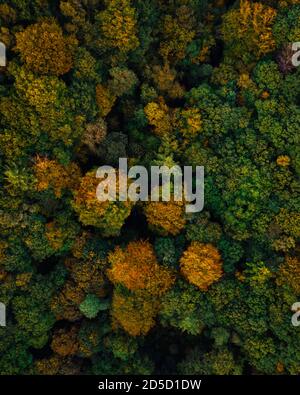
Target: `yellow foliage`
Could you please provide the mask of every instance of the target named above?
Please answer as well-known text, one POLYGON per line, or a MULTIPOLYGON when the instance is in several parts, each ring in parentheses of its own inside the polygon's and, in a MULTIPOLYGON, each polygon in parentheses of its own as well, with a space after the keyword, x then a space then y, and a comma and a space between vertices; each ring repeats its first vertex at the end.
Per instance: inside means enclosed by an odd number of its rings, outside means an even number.
POLYGON ((203 46, 203 47, 200 51, 198 55, 194 60, 193 58, 193 63, 199 63, 197 62, 205 63, 203 62, 207 61, 210 50, 209 46, 205 45, 207 46, 203 46))
POLYGON ((277 165, 281 166, 282 167, 286 167, 290 165, 290 161, 291 161, 289 156, 285 155, 282 155, 278 156, 278 157, 276 161, 277 165))
POLYGON ((38 112, 42 114, 45 112, 53 111, 53 107, 58 99, 58 94, 59 90, 63 89, 64 85, 57 77, 41 76, 38 77, 32 73, 27 70, 26 68, 22 67, 16 77, 16 81, 15 86, 18 91, 26 100, 29 105, 34 107, 38 112))
POLYGON ((136 241, 128 244, 127 248, 123 250, 119 247, 109 254, 108 259, 112 267, 107 272, 109 279, 115 284, 121 284, 132 291, 144 290, 145 291, 152 295, 161 295, 167 291, 174 282, 174 278, 170 271, 160 266, 157 261, 152 245, 147 241, 136 241))
POLYGON ((158 103, 154 102, 148 103, 144 110, 148 120, 149 124, 154 127, 154 131, 158 136, 162 136, 169 133, 172 128, 171 119, 169 113, 168 107, 161 98, 158 103))
POLYGON ((155 316, 157 315, 159 308, 159 301, 151 299, 147 293, 136 293, 133 295, 124 296, 117 292, 114 291, 112 303, 112 311, 113 327, 116 328, 120 326, 128 333, 132 336, 146 335, 151 328, 155 326, 155 316))
POLYGON ((170 60, 173 62, 183 59, 185 56, 187 47, 191 42, 195 36, 194 23, 195 20, 192 9, 184 5, 179 7, 176 11, 176 16, 167 15, 163 18, 162 27, 163 39, 161 43, 159 51, 165 61, 170 60))
POLYGON ((240 74, 237 84, 239 88, 246 89, 250 88, 253 82, 252 81, 249 75, 249 73, 245 72, 240 74))
POLYGON ((50 187, 53 188, 55 196, 60 199, 63 189, 75 189, 79 183, 80 175, 80 170, 78 166, 74 163, 69 164, 68 166, 64 166, 53 160, 49 160, 48 158, 43 158, 38 156, 34 166, 34 170, 37 181, 36 187, 38 191, 42 191, 46 190, 50 187))
POLYGON ((167 234, 175 235, 179 234, 184 227, 186 222, 185 215, 184 201, 176 201, 172 200, 168 202, 150 202, 145 205, 144 211, 149 225, 154 228, 163 235, 169 235, 167 234))
POLYGON ((37 360, 35 364, 37 370, 39 374, 44 375, 56 375, 58 372, 63 362, 58 355, 54 355, 47 359, 45 359, 37 360))
POLYGON ((50 246, 56 251, 60 249, 63 245, 64 239, 64 235, 61 228, 58 227, 55 221, 49 222, 51 223, 46 224, 46 232, 45 234, 50 246))
POLYGON ((202 121, 200 111, 196 108, 188 108, 190 109, 178 110, 177 111, 177 115, 175 123, 177 128, 179 129, 179 131, 185 138, 190 139, 195 137, 201 132, 202 128, 202 121))
POLYGON ((100 116, 103 117, 107 116, 111 110, 116 100, 116 96, 112 94, 109 90, 99 83, 96 88, 96 98, 99 109, 100 116))
POLYGON ((137 23, 135 14, 135 10, 131 5, 130 0, 107 0, 107 9, 99 13, 99 17, 104 46, 117 49, 121 52, 125 53, 138 47, 139 43, 137 35, 137 23))
POLYGON ((26 273, 18 274, 16 277, 16 286, 19 287, 23 287, 27 285, 30 281, 32 276, 32 273, 28 272, 30 273, 26 273))
POLYGON ((221 278, 223 274, 221 256, 217 249, 213 245, 196 242, 192 242, 181 258, 180 263, 181 272, 188 281, 204 291, 208 290, 209 286, 221 278))
POLYGON ((16 17, 16 13, 14 9, 7 4, 0 4, 0 14, 2 19, 8 22, 12 22, 15 23, 16 17))
POLYGON ((112 182, 108 188, 108 192, 110 192, 116 187, 116 201, 99 201, 96 194, 98 185, 100 181, 96 176, 96 172, 93 170, 87 173, 81 180, 80 186, 76 191, 74 195, 73 207, 78 214, 81 222, 86 225, 89 225, 97 227, 102 230, 103 235, 109 236, 118 234, 126 218, 129 216, 134 203, 129 200, 120 202, 118 201, 119 193, 119 176, 122 180, 127 181, 127 175, 116 172, 116 185, 112 179, 108 177, 108 182, 112 182))
POLYGON ((287 285, 291 287, 291 289, 296 293, 294 294, 300 295, 300 262, 299 258, 295 257, 287 257, 284 263, 280 266, 277 279, 277 285, 281 286, 283 285, 287 285))
POLYGON ((272 24, 274 21, 277 11, 270 7, 257 2, 253 2, 248 0, 241 0, 239 8, 231 10, 225 15, 222 30, 225 42, 242 40, 242 41, 246 48, 256 55, 255 50, 258 56, 260 56, 272 51, 275 49, 275 42, 272 35, 272 24))
POLYGON ((300 4, 300 0, 279 0, 278 3, 279 3, 279 7, 280 7, 284 8, 289 6, 291 5, 300 4))
POLYGON ((29 26, 23 31, 16 34, 16 50, 20 52, 22 59, 33 72, 44 74, 61 75, 66 73, 72 68, 73 60, 73 51, 77 43, 76 39, 64 36, 61 28, 54 19, 45 19, 40 22, 29 26))

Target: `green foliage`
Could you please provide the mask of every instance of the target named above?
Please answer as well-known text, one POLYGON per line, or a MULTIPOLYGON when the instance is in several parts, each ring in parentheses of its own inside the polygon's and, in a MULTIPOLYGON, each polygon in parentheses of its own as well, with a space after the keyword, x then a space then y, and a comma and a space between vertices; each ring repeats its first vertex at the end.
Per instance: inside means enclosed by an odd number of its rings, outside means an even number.
POLYGON ((300 164, 300 68, 292 64, 292 43, 300 40, 300 6, 298 0, 235 1, 179 0, 73 0, 59 1, 37 0, 0 0, 0 39, 7 47, 7 67, 0 67, 0 300, 7 307, 7 327, 0 327, 0 374, 22 375, 43 374, 201 374, 230 375, 237 374, 300 375, 300 329, 291 325, 291 307, 299 298, 299 272, 300 211, 299 188, 300 164), (184 205, 166 203, 99 202, 96 197, 97 186, 96 169, 103 164, 117 168, 120 157, 128 157, 129 165, 205 166, 205 207, 202 212, 185 215, 184 205))
POLYGON ((97 296, 92 294, 88 294, 84 300, 79 306, 80 310, 86 317, 90 319, 95 318, 100 311, 107 310, 110 304, 106 301, 101 301, 97 296))

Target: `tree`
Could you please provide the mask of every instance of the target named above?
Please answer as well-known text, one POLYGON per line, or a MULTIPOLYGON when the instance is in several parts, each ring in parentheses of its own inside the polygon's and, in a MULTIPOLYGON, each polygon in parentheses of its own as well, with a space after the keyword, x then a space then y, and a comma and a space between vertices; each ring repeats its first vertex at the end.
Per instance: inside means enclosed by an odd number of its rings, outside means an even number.
POLYGON ((296 257, 286 257, 286 258, 284 263, 280 265, 278 274, 277 279, 277 284, 281 286, 286 286, 290 287, 293 292, 297 295, 299 295, 300 293, 300 274, 299 259, 296 257))
POLYGON ((34 170, 37 182, 36 187, 37 191, 44 191, 50 189, 54 192, 55 197, 60 198, 64 189, 75 189, 79 183, 80 177, 80 171, 78 167, 75 163, 72 163, 67 166, 62 165, 53 160, 49 160, 48 158, 37 157, 34 166, 34 170))
POLYGON ((146 204, 144 210, 149 227, 159 234, 163 236, 172 235, 176 235, 180 233, 184 227, 186 223, 185 212, 185 202, 181 201, 176 201, 172 200, 169 202, 150 202, 146 204))
POLYGON ((106 48, 111 49, 115 49, 125 53, 134 49, 140 44, 137 36, 136 17, 135 9, 131 5, 130 0, 113 0, 111 1, 106 1, 106 9, 98 13, 96 17, 99 23, 100 30, 102 34, 101 44, 106 48))
POLYGON ((111 253, 109 254, 108 259, 111 267, 107 272, 109 279, 116 285, 121 284, 131 291, 143 290, 152 295, 159 296, 166 292, 168 288, 172 285, 174 280, 171 271, 159 265, 152 246, 148 241, 138 241, 129 243, 125 251, 118 247, 111 253))
POLYGON ((116 327, 120 326, 128 333, 132 336, 137 336, 146 335, 155 324, 155 316, 157 315, 159 307, 159 303, 157 299, 153 299, 148 293, 138 291, 133 295, 123 295, 115 291, 113 295, 112 306, 112 312, 113 326, 116 327))
POLYGON ((33 71, 41 74, 62 75, 66 73, 72 68, 73 60, 73 52, 77 42, 75 38, 64 36, 61 28, 55 20, 50 18, 51 19, 45 19, 35 24, 29 26, 23 31, 16 34, 16 49, 20 54, 23 62, 33 71))
POLYGON ((104 309, 105 310, 109 305, 105 300, 105 303, 101 302, 99 298, 95 295, 91 294, 88 294, 84 300, 79 306, 80 310, 87 318, 91 319, 96 317, 99 312, 100 311, 104 309))
POLYGON ((272 27, 277 13, 276 9, 270 7, 258 2, 252 3, 248 0, 241 0, 239 8, 229 10, 223 17, 222 34, 229 52, 229 56, 235 56, 242 61, 245 67, 249 61, 258 60, 261 56, 273 51, 275 48, 275 41, 272 32, 272 27))
POLYGON ((219 280, 223 275, 221 257, 217 249, 213 245, 196 242, 192 242, 188 249, 184 253, 180 260, 180 268, 183 275, 189 282, 197 286, 201 291, 207 291, 210 285, 219 280))
POLYGON ((75 325, 69 330, 59 329, 54 333, 53 338, 51 343, 51 347, 54 352, 63 357, 76 354, 78 350, 78 345, 77 340, 78 330, 75 325))
POLYGON ((193 335, 200 335, 204 328, 204 323, 203 323, 200 304, 201 304, 201 295, 196 287, 193 286, 180 281, 162 297, 161 305, 159 313, 159 318, 162 325, 167 327, 170 325, 173 327, 180 329, 181 332, 193 335))
MULTIPOLYGON (((92 170, 85 174, 81 181, 79 188, 75 192, 73 203, 74 210, 78 213, 80 221, 85 225, 90 225, 100 229, 103 235, 107 237, 119 234, 122 226, 125 220, 130 214, 133 204, 131 201, 120 202, 108 201, 101 202, 97 199, 96 192, 99 181, 96 177, 96 172, 92 170)), ((119 188, 117 184, 117 193, 119 188)))

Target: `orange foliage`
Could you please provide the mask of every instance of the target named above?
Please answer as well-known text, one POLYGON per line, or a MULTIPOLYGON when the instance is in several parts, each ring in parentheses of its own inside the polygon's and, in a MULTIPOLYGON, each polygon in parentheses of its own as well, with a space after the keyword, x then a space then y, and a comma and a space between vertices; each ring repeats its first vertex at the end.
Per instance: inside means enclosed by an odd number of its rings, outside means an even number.
POLYGON ((185 92, 183 87, 176 80, 176 71, 170 68, 169 63, 165 63, 164 66, 157 65, 153 67, 153 72, 152 77, 158 88, 161 92, 165 92, 172 98, 182 98, 185 92))
POLYGON ((132 291, 143 290, 152 295, 161 295, 168 290, 174 281, 172 274, 166 269, 160 266, 157 261, 153 248, 148 241, 136 241, 128 244, 127 248, 123 250, 119 247, 109 254, 108 259, 112 267, 107 272, 109 279, 115 284, 121 284, 132 291))
POLYGON ((216 248, 213 245, 196 242, 192 242, 188 249, 184 253, 180 260, 181 273, 186 277, 189 282, 195 285, 205 292, 211 284, 220 279, 223 273, 222 268, 222 263, 220 254, 216 248))
POLYGON ((53 339, 51 343, 51 347, 54 352, 64 357, 70 355, 75 355, 78 350, 78 342, 77 338, 78 330, 76 327, 72 327, 71 330, 62 329, 58 330, 54 333, 53 339))
POLYGON ((53 188, 55 196, 60 199, 63 189, 74 189, 78 184, 80 177, 80 172, 79 168, 76 164, 72 163, 67 166, 64 166, 53 160, 50 160, 46 158, 37 157, 34 167, 35 174, 37 181, 37 191, 43 191, 49 188, 49 187, 53 188))
POLYGON ((22 59, 32 71, 43 74, 62 75, 66 73, 72 68, 73 59, 73 50, 77 43, 74 38, 64 36, 61 28, 54 19, 45 19, 33 25, 28 26, 25 30, 16 34, 16 50, 20 52, 22 59))
POLYGON ((285 155, 282 155, 278 156, 278 157, 276 161, 277 165, 284 167, 285 167, 289 166, 291 161, 289 156, 285 155))

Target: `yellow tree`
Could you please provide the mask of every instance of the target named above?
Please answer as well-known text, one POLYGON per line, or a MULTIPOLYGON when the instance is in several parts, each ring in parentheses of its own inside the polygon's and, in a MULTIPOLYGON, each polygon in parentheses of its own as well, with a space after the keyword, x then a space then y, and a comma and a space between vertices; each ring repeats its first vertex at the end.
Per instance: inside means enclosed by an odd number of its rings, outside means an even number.
POLYGON ((296 293, 294 294, 300 295, 300 262, 299 258, 295 257, 286 257, 285 261, 280 267, 278 272, 277 283, 279 285, 287 285, 291 287, 291 289, 296 293))
MULTIPOLYGON (((74 193, 74 199, 72 203, 74 209, 77 213, 81 222, 85 225, 93 226, 100 229, 103 236, 107 237, 119 235, 121 227, 123 226, 124 222, 131 212, 134 203, 128 200, 123 202, 118 202, 119 192, 119 174, 122 179, 127 180, 127 176, 125 175, 116 173, 116 201, 99 201, 96 194, 98 183, 99 185, 99 180, 96 176, 96 172, 93 170, 87 173, 81 180, 79 187, 74 193)), ((109 185, 107 189, 115 189, 114 180, 109 179, 109 185)))
POLYGON ((148 103, 144 109, 147 118, 150 125, 154 127, 154 131, 158 136, 162 136, 168 134, 172 130, 172 126, 171 117, 169 113, 169 110, 167 106, 164 102, 163 98, 160 97, 158 102, 152 102, 148 103))
POLYGON ((54 19, 50 18, 29 26, 23 31, 16 34, 16 50, 20 53, 21 58, 32 71, 42 74, 62 75, 66 73, 72 68, 73 60, 73 53, 77 43, 76 39, 72 36, 68 37, 64 36, 61 28, 54 19))
POLYGON ((196 242, 192 242, 188 249, 184 253, 180 260, 180 266, 181 272, 186 279, 203 291, 207 291, 210 285, 219 280, 223 274, 221 256, 217 249, 213 245, 196 242))
POLYGON ((269 52, 272 52, 275 48, 275 42, 272 33, 272 25, 276 16, 276 10, 271 7, 260 3, 247 0, 241 0, 239 8, 234 8, 226 13, 223 19, 222 32, 225 43, 230 45, 234 53, 231 55, 235 55, 239 58, 250 53, 255 58, 259 58, 269 52))
POLYGON ((115 49, 125 53, 136 48, 140 44, 137 35, 137 24, 135 10, 131 5, 130 0, 106 0, 107 8, 99 13, 97 17, 100 23, 100 27, 103 38, 101 40, 104 47, 115 49))
POLYGON ((175 235, 179 234, 184 227, 186 223, 185 212, 185 203, 182 201, 176 201, 172 200, 168 202, 150 202, 145 205, 144 211, 148 223, 151 228, 158 233, 164 236, 169 235, 167 234, 175 235))
POLYGON ((151 328, 155 326, 155 316, 157 315, 159 308, 159 301, 150 297, 150 295, 144 292, 138 292, 133 295, 123 295, 120 293, 115 291, 113 295, 112 306, 112 319, 113 327, 116 329, 121 326, 124 330, 132 336, 137 336, 146 335, 151 328))

